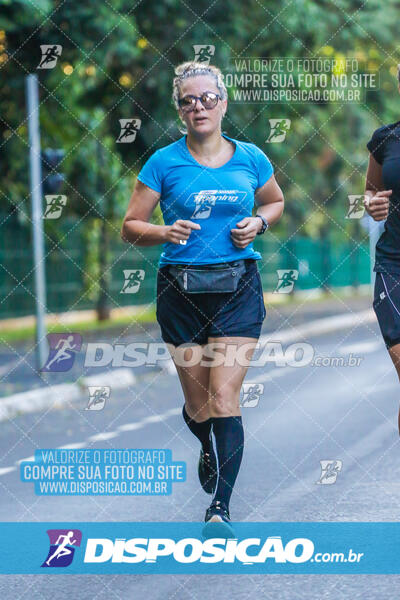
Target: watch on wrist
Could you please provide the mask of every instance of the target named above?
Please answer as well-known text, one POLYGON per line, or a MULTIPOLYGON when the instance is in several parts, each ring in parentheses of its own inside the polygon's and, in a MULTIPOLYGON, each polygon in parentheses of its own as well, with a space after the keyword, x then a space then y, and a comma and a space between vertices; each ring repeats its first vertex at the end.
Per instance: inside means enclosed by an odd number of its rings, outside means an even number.
POLYGON ((269 225, 268 221, 262 216, 258 214, 255 215, 255 216, 260 218, 263 224, 261 229, 258 233, 257 231, 257 235, 261 235, 262 234, 268 229, 269 225))

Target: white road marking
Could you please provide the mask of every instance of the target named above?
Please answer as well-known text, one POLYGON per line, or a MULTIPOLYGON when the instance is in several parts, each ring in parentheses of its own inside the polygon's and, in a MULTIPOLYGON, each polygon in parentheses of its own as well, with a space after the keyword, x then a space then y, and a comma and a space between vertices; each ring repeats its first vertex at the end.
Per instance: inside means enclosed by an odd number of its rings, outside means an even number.
POLYGON ((3 475, 4 475, 12 471, 16 470, 16 467, 7 467, 3 468, 0 468, 0 476, 3 475))
MULTIPOLYGON (((172 408, 161 414, 145 417, 136 423, 129 423, 119 426, 116 431, 104 432, 89 437, 86 442, 81 442, 73 443, 58 447, 55 449, 72 449, 87 448, 87 442, 93 442, 102 441, 118 437, 122 432, 134 430, 143 428, 149 424, 163 421, 173 416, 178 416, 181 412, 182 408, 172 408)), ((16 466, 0 468, 0 476, 16 470, 16 466)), ((18 465, 23 462, 28 461, 34 461, 35 457, 33 455, 28 457, 17 460, 15 464, 18 465)))
POLYGON ((88 438, 88 441, 93 442, 102 441, 112 439, 118 436, 118 432, 102 432, 97 434, 93 435, 88 438))

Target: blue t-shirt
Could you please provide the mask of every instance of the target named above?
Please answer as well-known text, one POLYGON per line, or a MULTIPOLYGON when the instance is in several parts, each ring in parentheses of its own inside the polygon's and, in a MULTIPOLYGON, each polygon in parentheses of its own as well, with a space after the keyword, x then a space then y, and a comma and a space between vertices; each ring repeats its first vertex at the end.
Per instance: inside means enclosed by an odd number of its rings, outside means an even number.
POLYGON ((214 168, 202 165, 191 155, 186 143, 186 135, 174 142, 154 152, 143 166, 137 177, 140 181, 160 194, 160 204, 165 225, 171 225, 178 219, 190 220, 201 225, 201 230, 192 230, 186 244, 164 243, 158 266, 172 263, 193 264, 212 264, 248 258, 261 259, 260 253, 255 251, 251 242, 244 248, 237 248, 231 240, 230 230, 237 227, 237 223, 245 217, 251 216, 255 201, 254 194, 255 190, 265 184, 275 171, 265 153, 254 144, 233 139, 224 134, 225 138, 235 143, 235 150, 231 159, 221 167, 214 168))

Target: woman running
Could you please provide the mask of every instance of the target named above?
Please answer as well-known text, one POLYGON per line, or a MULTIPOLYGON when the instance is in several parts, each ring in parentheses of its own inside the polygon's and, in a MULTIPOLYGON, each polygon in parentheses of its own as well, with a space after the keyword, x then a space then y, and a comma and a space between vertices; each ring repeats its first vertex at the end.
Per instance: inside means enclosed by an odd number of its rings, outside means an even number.
POLYGON ((183 137, 153 153, 140 171, 120 233, 123 239, 137 246, 163 245, 157 277, 157 320, 160 326, 163 341, 167 344, 178 373, 185 399, 183 418, 191 432, 198 438, 201 444, 198 472, 202 488, 213 497, 205 516, 205 522, 219 522, 229 530, 229 503, 242 459, 244 436, 239 403, 240 390, 248 367, 245 361, 238 358, 247 349, 246 360, 251 359, 266 314, 261 280, 256 261, 262 256, 252 248, 253 240, 281 217, 284 204, 283 194, 275 179, 271 163, 262 150, 252 143, 233 139, 221 132, 221 123, 227 109, 227 93, 220 69, 195 62, 186 62, 176 68, 173 83, 173 99, 182 123, 186 126, 183 137), (148 223, 159 199, 165 225, 148 223), (234 343, 236 350, 235 359, 221 360, 221 353, 234 343), (259 207, 257 216, 251 216, 256 195, 259 207), (209 349, 214 345, 218 343, 218 353, 209 349), (187 365, 189 357, 199 357, 187 365))
MULTIPOLYGON (((365 204, 367 212, 377 221, 386 220, 383 231, 376 245, 376 252, 374 270, 376 274, 373 307, 377 317, 382 335, 400 380, 400 212, 400 179, 398 165, 400 153, 400 121, 380 127, 375 131, 367 145, 370 154, 366 180, 365 193, 366 197, 365 204)), ((398 68, 399 92, 400 90, 400 64, 398 68)), ((397 421, 400 434, 400 410, 397 421)))

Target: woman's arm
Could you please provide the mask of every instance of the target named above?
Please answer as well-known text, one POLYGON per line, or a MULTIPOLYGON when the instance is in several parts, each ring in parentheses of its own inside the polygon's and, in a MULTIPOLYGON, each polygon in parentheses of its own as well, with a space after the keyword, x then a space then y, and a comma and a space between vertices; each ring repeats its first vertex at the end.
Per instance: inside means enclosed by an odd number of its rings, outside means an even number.
POLYGON ((149 223, 150 218, 160 198, 161 194, 144 184, 140 180, 136 180, 135 188, 132 194, 126 214, 124 218, 121 230, 121 237, 123 241, 132 243, 138 246, 151 246, 168 242, 179 244, 181 240, 187 240, 192 229, 200 229, 200 225, 188 220, 178 220, 170 226, 162 225, 157 225, 149 223))
MULTIPOLYGON (((282 216, 284 208, 284 198, 283 193, 273 174, 266 183, 255 191, 255 197, 259 206, 257 210, 257 213, 263 216, 271 226, 272 225, 277 222, 282 216)), ((261 224, 262 226, 261 220, 257 219, 261 224)))
MULTIPOLYGON (((280 218, 284 209, 284 197, 281 189, 277 183, 273 174, 264 185, 256 189, 255 196, 258 204, 257 213, 261 215, 268 221, 269 225, 276 223, 280 218)), ((261 220, 257 217, 246 217, 236 224, 239 229, 231 229, 232 242, 236 247, 243 248, 253 241, 263 225, 261 220)))
POLYGON ((382 167, 375 159, 372 154, 370 154, 368 167, 366 177, 364 206, 368 214, 376 221, 384 220, 388 217, 389 203, 389 197, 392 193, 392 190, 383 190, 384 187, 382 179, 382 167))
POLYGON ((139 246, 151 246, 165 242, 166 226, 151 224, 148 222, 159 200, 161 194, 142 183, 140 180, 136 180, 135 185, 121 229, 121 237, 123 241, 133 243, 139 246))

